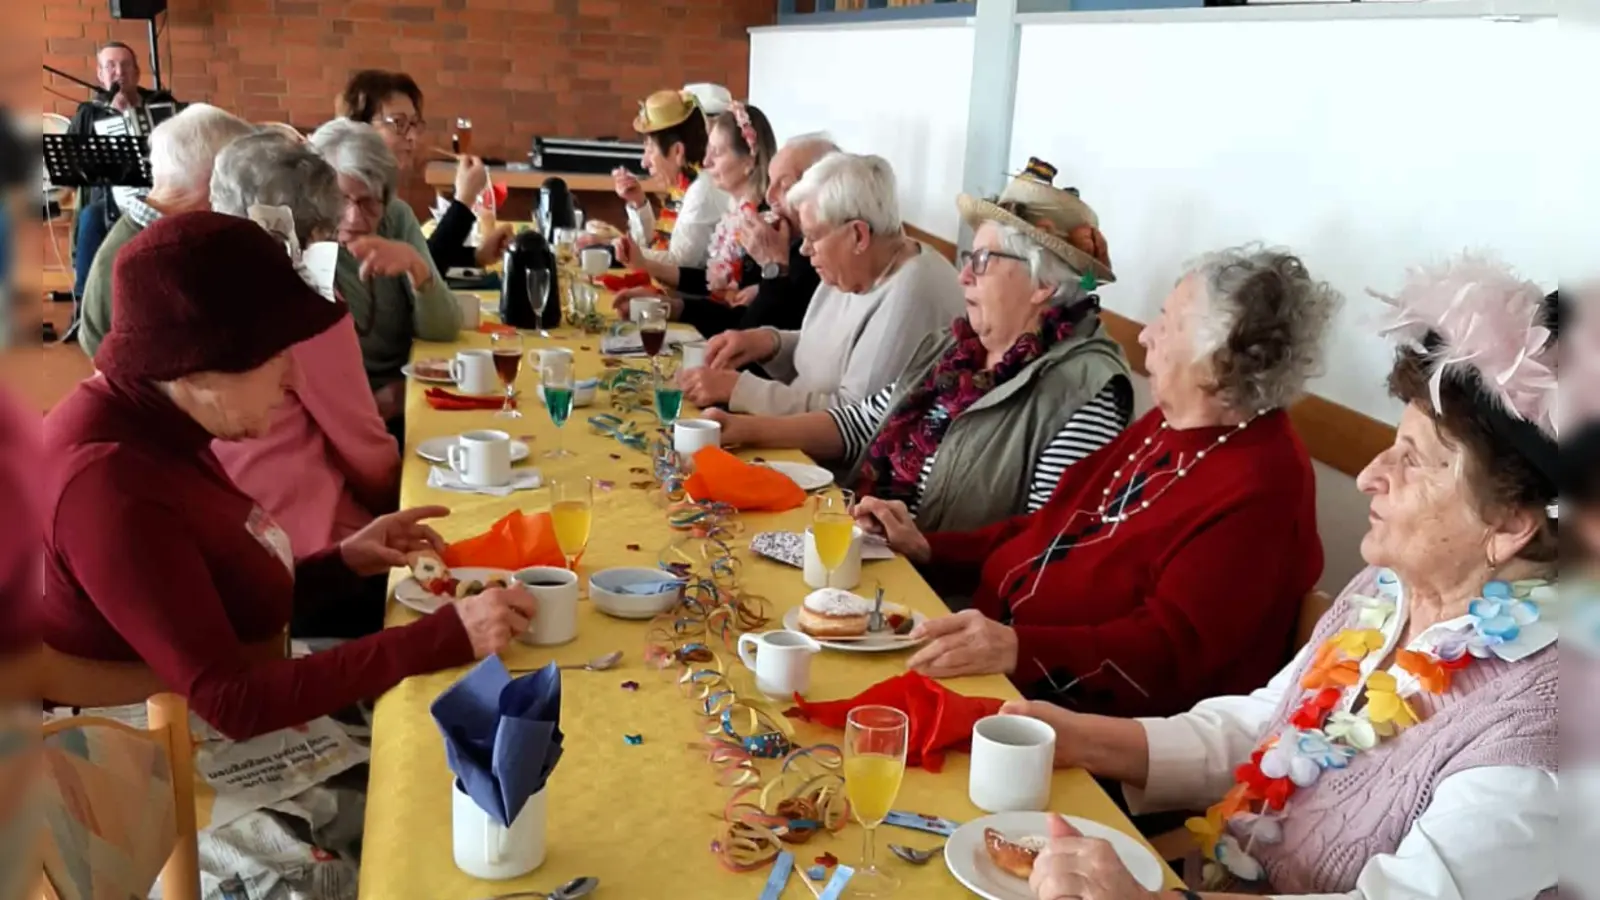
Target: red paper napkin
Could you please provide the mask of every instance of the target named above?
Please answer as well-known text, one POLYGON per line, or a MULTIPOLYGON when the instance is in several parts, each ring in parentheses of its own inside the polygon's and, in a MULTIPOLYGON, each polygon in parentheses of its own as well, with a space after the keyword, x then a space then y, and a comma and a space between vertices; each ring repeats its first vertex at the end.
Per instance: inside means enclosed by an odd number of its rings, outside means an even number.
POLYGON ((483 534, 450 544, 445 550, 444 561, 449 567, 484 567, 514 571, 535 566, 566 567, 566 561, 556 540, 552 520, 548 513, 526 514, 513 511, 499 520, 483 534))
POLYGON ((477 332, 485 334, 517 334, 517 329, 511 326, 492 322, 480 322, 477 328, 477 332))
MULTIPOLYGON (((425 399, 431 408, 450 411, 461 410, 499 410, 502 406, 505 400, 500 397, 484 397, 460 395, 435 386, 425 391, 425 399)), ((512 399, 511 406, 516 407, 516 400, 512 399)))
POLYGON ((628 288, 637 287, 648 287, 652 284, 652 280, 648 273, 638 270, 631 270, 623 274, 607 274, 597 277, 597 282, 608 291, 615 293, 628 288))
POLYGON ((1003 701, 996 698, 969 697, 952 691, 921 673, 909 672, 881 682, 851 699, 823 702, 808 702, 796 693, 794 698, 797 706, 788 713, 829 727, 843 729, 850 711, 859 706, 876 705, 892 707, 906 713, 909 719, 908 753, 907 764, 933 772, 942 771, 945 752, 951 750, 968 751, 973 727, 978 720, 998 713, 1003 701))
POLYGON ((705 447, 694 454, 694 472, 685 484, 689 494, 698 500, 711 500, 729 504, 741 511, 764 511, 779 512, 797 508, 805 502, 805 492, 790 478, 768 467, 748 464, 718 447, 705 447))

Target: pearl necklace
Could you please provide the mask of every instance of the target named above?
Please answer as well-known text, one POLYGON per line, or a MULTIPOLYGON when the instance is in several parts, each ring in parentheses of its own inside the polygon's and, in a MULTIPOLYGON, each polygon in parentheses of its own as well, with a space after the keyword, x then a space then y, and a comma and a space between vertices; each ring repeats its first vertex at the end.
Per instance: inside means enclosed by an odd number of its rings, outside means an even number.
MULTIPOLYGON (((1142 501, 1130 511, 1125 499, 1114 514, 1107 514, 1112 502, 1113 489, 1125 470, 1120 468, 1114 471, 1110 485, 1103 490, 1103 499, 1097 511, 1103 524, 1123 524, 1136 514, 1149 509, 1151 505, 1191 472, 1193 467, 1250 425, 1268 410, 1259 410, 1248 419, 1236 426, 1233 431, 1223 433, 1210 447, 1197 452, 1195 459, 1190 465, 1180 465, 1171 478, 1154 496, 1142 501)), ((1170 430, 1169 422, 1163 421, 1157 434, 1146 438, 1142 444, 1127 456, 1127 468, 1133 469, 1142 452, 1148 455, 1154 452, 1151 448, 1162 434, 1170 430)), ((1132 485, 1138 474, 1136 471, 1122 490, 1126 492, 1132 485)))

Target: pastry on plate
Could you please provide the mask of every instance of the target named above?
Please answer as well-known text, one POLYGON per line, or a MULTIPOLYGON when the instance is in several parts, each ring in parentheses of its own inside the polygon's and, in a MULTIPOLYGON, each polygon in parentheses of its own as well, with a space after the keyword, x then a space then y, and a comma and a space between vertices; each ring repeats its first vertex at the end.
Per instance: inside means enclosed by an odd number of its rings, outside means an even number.
POLYGON ((1034 864, 1039 854, 1046 847, 1046 840, 1041 837, 1027 837, 1014 841, 1009 839, 993 828, 985 828, 984 833, 984 847, 992 863, 1006 873, 1020 879, 1027 880, 1031 877, 1034 864))
POLYGON ((858 637, 866 634, 873 605, 871 601, 844 590, 832 588, 822 588, 806 596, 799 613, 798 622, 800 630, 811 636, 819 638, 835 638, 858 637))
POLYGON ((413 372, 420 378, 447 380, 451 378, 450 365, 450 360, 438 358, 426 358, 417 360, 413 363, 413 372))
POLYGON ((438 593, 437 588, 450 578, 449 570, 439 555, 431 550, 415 551, 407 555, 407 563, 414 578, 425 589, 433 593, 438 593))
POLYGON ((587 233, 605 241, 611 241, 622 236, 622 232, 615 226, 600 220, 590 220, 585 223, 585 229, 587 233))

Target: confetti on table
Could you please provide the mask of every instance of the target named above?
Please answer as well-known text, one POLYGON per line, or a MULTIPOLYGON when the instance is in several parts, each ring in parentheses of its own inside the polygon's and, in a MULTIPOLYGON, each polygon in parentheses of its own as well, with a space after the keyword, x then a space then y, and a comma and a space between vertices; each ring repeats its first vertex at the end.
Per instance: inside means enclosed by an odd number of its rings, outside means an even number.
POLYGON ((756 457, 752 457, 752 462, 760 464, 767 461, 763 458, 758 456, 756 457))
POLYGON ((633 467, 629 469, 629 474, 650 474, 650 470, 643 467, 633 467))
POLYGON ((610 453, 609 456, 612 460, 616 461, 620 461, 623 457, 619 454, 615 453, 610 453))
POLYGON ((637 692, 640 688, 640 684, 636 681, 629 680, 621 683, 621 688, 624 690, 637 692))
POLYGON ((628 551, 640 551, 641 547, 639 544, 631 543, 624 546, 628 551))
POLYGON ((807 877, 813 881, 821 881, 827 877, 827 869, 825 866, 815 865, 806 870, 807 877))
POLYGON ((827 852, 817 858, 813 861, 820 866, 827 868, 831 868, 837 866, 839 861, 831 852, 827 852))
POLYGON ((635 481, 630 483, 630 486, 635 489, 647 490, 655 487, 655 482, 646 480, 648 481, 635 481))
POLYGON ((624 737, 625 742, 630 745, 641 745, 643 741, 642 735, 636 734, 625 734, 624 737))
POLYGON ((611 491, 615 486, 614 482, 607 480, 596 480, 596 486, 603 491, 611 491))
POLYGON ((587 352, 592 350, 592 347, 588 345, 580 345, 580 350, 587 352))

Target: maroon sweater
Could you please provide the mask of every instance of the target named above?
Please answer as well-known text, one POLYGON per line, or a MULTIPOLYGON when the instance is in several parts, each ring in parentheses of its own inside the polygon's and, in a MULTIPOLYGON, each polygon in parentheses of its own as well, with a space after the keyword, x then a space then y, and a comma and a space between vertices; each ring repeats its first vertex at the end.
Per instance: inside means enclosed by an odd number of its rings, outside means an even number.
POLYGON ((311 720, 386 691, 405 677, 468 663, 474 658, 470 642, 453 606, 405 628, 388 630, 303 659, 249 663, 241 648, 282 634, 297 606, 351 596, 360 581, 344 564, 336 547, 297 561, 290 555, 287 537, 253 501, 230 482, 210 449, 211 436, 154 386, 118 384, 99 376, 83 383, 45 418, 45 449, 55 463, 47 490, 45 538, 45 586, 40 621, 44 643, 63 653, 97 660, 144 662, 203 718, 231 738, 244 738, 311 720))
POLYGON ((1088 712, 1122 716, 1162 716, 1180 713, 1206 697, 1247 692, 1267 683, 1288 659, 1299 607, 1322 573, 1323 553, 1317 532, 1314 475, 1308 455, 1282 411, 1265 415, 1194 465, 1196 451, 1207 450, 1227 428, 1159 432, 1163 418, 1158 410, 1144 416, 1111 444, 1066 470, 1050 501, 1038 511, 973 532, 929 535, 933 562, 926 568, 931 580, 946 593, 967 593, 982 613, 1014 627, 1019 640, 1018 666, 1011 679, 1025 695, 1088 712), (1097 514, 1108 487, 1119 493, 1135 474, 1127 458, 1150 437, 1155 454, 1136 469, 1144 474, 1193 465, 1190 475, 1175 482, 1162 473, 1130 491, 1128 509, 1151 503, 1112 531, 1097 514), (1103 663, 1109 660, 1139 684, 1145 695, 1103 663), (1083 681, 1062 693, 1059 689, 1081 676, 1083 681))

